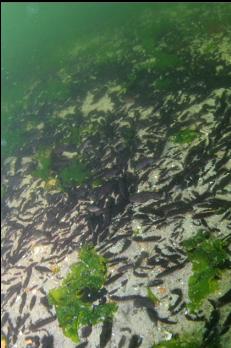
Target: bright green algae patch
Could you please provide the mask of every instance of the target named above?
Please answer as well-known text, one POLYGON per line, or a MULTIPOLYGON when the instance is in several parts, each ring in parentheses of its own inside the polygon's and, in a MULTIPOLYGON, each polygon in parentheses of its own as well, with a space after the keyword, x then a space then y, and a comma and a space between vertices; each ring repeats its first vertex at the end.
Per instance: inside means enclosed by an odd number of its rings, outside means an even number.
POLYGON ((73 162, 68 166, 62 170, 59 174, 59 176, 61 180, 64 187, 68 186, 69 185, 80 185, 84 183, 89 177, 90 175, 85 165, 81 162, 76 160, 76 161, 73 162))
POLYGON ((158 304, 160 301, 159 300, 149 287, 147 289, 147 296, 152 303, 153 301, 153 304, 158 304))
POLYGON ((63 330, 64 334, 75 342, 79 342, 78 329, 86 325, 93 325, 106 319, 111 319, 118 306, 114 303, 98 304, 93 304, 93 299, 97 299, 100 291, 106 282, 107 274, 106 260, 102 256, 98 255, 92 247, 86 246, 80 252, 80 261, 72 265, 71 271, 63 281, 62 285, 58 288, 54 289, 49 292, 49 302, 55 306, 57 316, 60 326, 63 330))
POLYGON ((226 250, 227 246, 225 240, 218 239, 209 237, 209 235, 201 230, 199 230, 196 236, 184 241, 183 244, 188 254, 189 259, 192 263, 193 275, 189 279, 189 288, 188 293, 190 301, 188 307, 192 312, 200 308, 202 304, 204 299, 206 299, 208 295, 212 293, 218 289, 218 281, 222 268, 224 268, 229 259, 228 251, 226 250))
POLYGON ((49 148, 45 149, 42 149, 39 151, 35 157, 35 160, 36 158, 38 164, 36 169, 33 173, 33 175, 40 178, 44 180, 48 180, 51 175, 52 168, 51 151, 53 151, 49 148))
POLYGON ((185 129, 180 131, 173 136, 173 142, 181 144, 186 144, 190 143, 198 137, 198 132, 197 132, 194 130, 189 129, 185 129))
POLYGON ((159 344, 153 346, 152 348, 201 348, 201 340, 196 337, 191 336, 189 335, 184 335, 186 336, 174 338, 168 341, 164 341, 159 344))
POLYGON ((152 348, 220 348, 224 346, 220 344, 219 339, 219 338, 212 342, 206 343, 203 339, 203 335, 201 330, 191 333, 184 333, 180 336, 176 335, 177 336, 167 341, 163 341, 160 343, 152 346, 152 348))
POLYGON ((51 148, 40 149, 40 150, 35 156, 37 163, 37 167, 32 174, 36 177, 38 177, 47 182, 50 179, 57 177, 59 183, 60 189, 65 189, 70 187, 74 185, 81 185, 87 181, 90 177, 90 173, 84 163, 76 158, 71 161, 65 168, 58 171, 54 171, 53 169, 52 152, 51 148))

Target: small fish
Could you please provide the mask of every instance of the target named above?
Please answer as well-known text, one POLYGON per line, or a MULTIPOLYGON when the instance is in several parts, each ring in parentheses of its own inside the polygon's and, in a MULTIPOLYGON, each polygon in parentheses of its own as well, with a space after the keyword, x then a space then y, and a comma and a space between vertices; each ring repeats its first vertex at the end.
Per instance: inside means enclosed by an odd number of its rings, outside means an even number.
POLYGON ((5 313, 4 314, 1 320, 1 327, 5 327, 4 326, 7 321, 9 317, 9 313, 7 312, 5 313))
POLYGON ((41 341, 41 348, 54 348, 54 337, 51 335, 47 335, 49 336, 44 336, 41 341))
POLYGON ((106 285, 108 285, 112 283, 118 279, 123 276, 123 274, 125 273, 122 272, 118 273, 109 278, 108 279, 105 284, 106 285))
POLYGON ((139 272, 134 269, 133 272, 135 276, 142 278, 148 277, 148 273, 140 272, 139 272))
POLYGON ((84 338, 88 337, 91 333, 92 331, 92 326, 88 325, 90 326, 86 326, 82 328, 81 332, 81 336, 84 338))
POLYGON ((149 281, 148 286, 149 287, 157 286, 163 284, 163 280, 161 279, 156 279, 149 281))
POLYGON ((92 205, 93 206, 90 206, 87 208, 89 212, 95 214, 96 216, 99 215, 103 214, 105 211, 105 209, 92 205))
POLYGON ((19 313, 21 314, 26 303, 27 294, 25 291, 22 295, 22 298, 21 303, 19 309, 19 313))
POLYGON ((36 331, 42 327, 52 322, 57 319, 56 315, 49 317, 44 319, 38 320, 34 323, 31 324, 29 328, 29 330, 34 331, 36 331))
POLYGON ((222 330, 220 334, 221 335, 225 334, 230 328, 231 326, 231 314, 230 312, 225 320, 225 322, 224 322, 222 330))
POLYGON ((171 293, 176 295, 178 296, 174 304, 169 306, 169 310, 172 314, 175 313, 175 310, 177 307, 182 301, 183 296, 182 291, 180 288, 176 288, 172 290, 171 289, 171 293))
POLYGON ((151 159, 146 158, 139 160, 134 166, 136 170, 140 170, 145 168, 151 164, 152 164, 153 160, 151 159))
POLYGON ((183 262, 173 266, 163 271, 162 273, 158 274, 157 278, 158 277, 162 277, 161 278, 176 271, 177 270, 183 268, 187 262, 187 260, 183 261, 183 262))
MULTIPOLYGON (((119 342, 118 347, 118 348, 122 348, 125 344, 126 340, 126 336, 124 335, 123 334, 119 342)), ((121 330, 122 332, 122 329, 121 330)))
POLYGON ((23 284, 23 288, 27 288, 32 274, 32 269, 35 263, 34 263, 30 265, 27 270, 27 275, 23 284))
POLYGON ((31 297, 30 307, 29 305, 30 310, 32 310, 36 302, 36 295, 33 295, 32 299, 31 297))
POLYGON ((222 296, 218 299, 218 306, 220 307, 225 305, 229 303, 231 303, 231 289, 229 290, 222 296))
POLYGON ((102 332, 101 330, 100 339, 100 348, 105 348, 107 344, 110 340, 112 335, 112 321, 110 320, 105 320, 103 323, 102 332))
POLYGON ((130 341, 129 346, 128 348, 136 348, 140 347, 141 343, 142 345, 143 338, 141 336, 137 335, 133 335, 130 341))
POLYGON ((37 265, 36 267, 35 265, 35 269, 40 272, 42 273, 46 272, 44 273, 48 273, 52 272, 48 267, 44 266, 37 265))
POLYGON ((144 203, 149 200, 153 199, 154 200, 158 200, 162 198, 163 198, 163 193, 159 192, 152 192, 144 191, 142 192, 137 193, 129 195, 129 199, 131 203, 144 203))
POLYGON ((163 237, 159 236, 149 236, 144 238, 140 236, 134 236, 133 239, 134 240, 138 242, 146 242, 157 241, 161 239, 163 237))
POLYGON ((4 299, 4 302, 7 303, 14 294, 16 292, 18 294, 22 287, 22 286, 21 282, 20 282, 16 284, 11 286, 8 290, 7 294, 4 299))

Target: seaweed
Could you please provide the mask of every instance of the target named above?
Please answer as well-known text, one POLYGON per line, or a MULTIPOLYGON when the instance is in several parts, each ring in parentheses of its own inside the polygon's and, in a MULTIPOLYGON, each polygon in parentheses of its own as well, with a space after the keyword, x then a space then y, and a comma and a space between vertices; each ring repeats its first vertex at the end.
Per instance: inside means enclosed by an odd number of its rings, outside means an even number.
POLYGON ((172 53, 169 53, 162 51, 158 52, 156 52, 155 55, 156 60, 155 63, 155 68, 159 71, 165 71, 171 69, 173 69, 181 65, 182 63, 181 59, 176 55, 172 53))
POLYGON ((196 336, 198 335, 193 335, 185 334, 184 336, 180 337, 175 337, 170 340, 166 341, 164 341, 156 345, 152 345, 154 346, 151 348, 201 348, 201 339, 196 336))
POLYGON ((76 160, 71 162, 68 166, 61 171, 60 171, 58 175, 64 188, 75 185, 80 185, 84 183, 90 178, 90 174, 85 164, 79 160, 76 160))
POLYGON ((102 186, 104 182, 101 178, 97 178, 93 180, 91 184, 92 188, 97 188, 102 186))
POLYGON ((147 289, 147 296, 152 303, 154 304, 158 304, 160 302, 158 298, 157 298, 149 287, 147 289))
POLYGON ((184 129, 173 135, 173 142, 175 143, 184 144, 188 144, 190 143, 198 137, 198 132, 194 130, 188 129, 184 129))
POLYGON ((38 177, 44 180, 48 180, 52 174, 52 166, 51 151, 53 151, 49 148, 43 148, 45 149, 40 149, 36 155, 35 154, 35 158, 37 161, 37 168, 33 171, 32 175, 33 175, 36 177, 38 177))
POLYGON ((186 250, 190 261, 192 262, 192 267, 193 273, 188 282, 189 288, 188 294, 190 301, 188 305, 189 310, 192 312, 200 308, 204 300, 210 294, 218 289, 218 280, 222 270, 226 265, 229 259, 229 255, 227 250, 227 241, 209 237, 207 233, 203 233, 200 229, 195 236, 187 240, 182 243, 186 250))
POLYGON ((50 291, 49 294, 49 303, 55 306, 57 317, 60 325, 63 330, 64 334, 75 342, 79 342, 78 331, 80 327, 96 324, 107 319, 111 319, 117 308, 116 303, 106 303, 94 304, 94 301, 100 297, 100 293, 107 279, 107 272, 106 261, 102 256, 98 255, 93 247, 89 246, 86 246, 81 249, 79 256, 81 260, 73 265, 70 272, 64 280, 61 286, 50 291))

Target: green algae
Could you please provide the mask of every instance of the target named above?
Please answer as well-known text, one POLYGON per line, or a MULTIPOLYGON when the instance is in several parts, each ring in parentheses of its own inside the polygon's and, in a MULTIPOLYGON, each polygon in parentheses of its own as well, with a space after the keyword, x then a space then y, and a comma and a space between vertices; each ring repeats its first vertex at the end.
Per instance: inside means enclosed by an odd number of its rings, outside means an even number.
POLYGON ((44 91, 43 96, 45 100, 53 101, 57 102, 61 102, 66 100, 70 95, 70 93, 68 85, 64 83, 59 79, 55 78, 57 79, 52 78, 54 79, 50 79, 42 86, 44 91))
POLYGON ((171 89, 174 88, 175 84, 173 80, 169 78, 165 77, 165 78, 158 79, 155 83, 155 88, 161 91, 166 91, 171 89))
POLYGON ((182 63, 181 59, 176 55, 172 53, 168 53, 163 51, 160 51, 155 53, 155 57, 156 59, 155 64, 155 68, 159 71, 161 72, 164 71, 171 69, 173 69, 181 65, 182 63))
POLYGON ((81 185, 85 183, 90 177, 90 173, 87 168, 87 167, 81 160, 77 159, 73 160, 67 165, 62 169, 54 170, 53 167, 52 152, 53 152, 52 148, 44 148, 39 150, 35 157, 37 163, 37 167, 32 173, 33 176, 40 178, 46 182, 45 188, 53 188, 55 187, 59 189, 65 190, 75 185, 81 185))
POLYGON ((210 237, 200 229, 195 236, 187 240, 182 243, 186 250, 190 261, 192 262, 192 269, 193 273, 189 279, 188 284, 189 289, 188 293, 190 301, 188 305, 189 310, 193 312, 198 309, 200 309, 203 302, 208 296, 219 288, 219 277, 221 273, 221 270, 225 268, 229 258, 227 250, 227 243, 223 240, 210 237))
POLYGON ((75 185, 81 185, 85 183, 90 177, 90 174, 85 164, 79 160, 75 160, 62 170, 59 173, 59 177, 63 187, 65 188, 68 187, 75 185))
POLYGON ((79 127, 74 127, 76 128, 71 128, 69 137, 66 139, 65 140, 66 143, 74 145, 79 145, 81 141, 81 128, 79 127))
POLYGON ((198 137, 198 132, 197 132, 194 130, 189 129, 185 129, 180 131, 174 135, 173 136, 173 142, 181 144, 188 144, 190 143, 198 137))
POLYGON ((43 148, 45 149, 40 149, 36 155, 35 154, 35 158, 37 161, 37 168, 34 170, 32 174, 36 177, 38 177, 46 181, 47 180, 51 177, 52 173, 52 161, 51 157, 52 149, 50 148, 43 148))
POLYGON ((147 291, 147 296, 152 303, 154 304, 158 304, 160 301, 148 286, 147 291))
POLYGON ((65 335, 75 342, 79 342, 78 329, 86 325, 94 325, 100 322, 113 317, 113 315, 117 309, 116 303, 94 304, 93 302, 100 297, 99 294, 107 279, 107 271, 106 260, 101 256, 97 254, 95 250, 90 246, 86 246, 81 249, 79 256, 80 261, 72 265, 70 273, 67 276, 60 287, 49 291, 49 302, 56 307, 55 308, 60 327, 62 328, 65 335))
POLYGON ((103 185, 104 181, 100 178, 97 178, 93 180, 91 184, 92 188, 102 187, 101 186, 103 185))
POLYGON ((166 341, 164 341, 156 345, 152 345, 154 346, 151 348, 201 348, 201 338, 196 335, 192 335, 186 334, 181 337, 176 337, 170 340, 166 341))

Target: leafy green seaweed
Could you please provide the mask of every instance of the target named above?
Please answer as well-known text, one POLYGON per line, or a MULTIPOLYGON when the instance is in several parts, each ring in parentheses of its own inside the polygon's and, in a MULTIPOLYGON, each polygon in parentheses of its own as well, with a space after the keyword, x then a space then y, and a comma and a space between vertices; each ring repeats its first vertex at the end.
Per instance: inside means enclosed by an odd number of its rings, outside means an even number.
POLYGON ((196 336, 186 335, 182 336, 184 337, 177 337, 172 339, 168 341, 164 341, 156 345, 152 345, 154 346, 151 348, 201 348, 201 339, 196 336))
POLYGON ((147 296, 153 304, 158 304, 160 301, 159 300, 149 287, 147 289, 147 296))
POLYGON ((187 240, 182 243, 186 250, 188 254, 189 259, 192 263, 192 267, 193 273, 188 282, 189 288, 188 292, 190 301, 188 307, 192 312, 200 308, 204 300, 207 296, 213 292, 218 289, 218 279, 221 272, 221 269, 225 267, 226 263, 229 259, 228 253, 226 249, 227 246, 224 240, 209 237, 207 233, 204 233, 200 230, 195 236, 187 240))
POLYGON ((45 148, 47 149, 42 149, 37 153, 35 157, 38 163, 36 170, 32 173, 35 176, 40 178, 44 180, 48 180, 51 175, 52 169, 51 151, 53 151, 49 148, 45 148))
POLYGON ((180 131, 173 136, 173 142, 181 144, 186 144, 190 143, 195 139, 198 137, 198 132, 197 132, 194 130, 189 129, 185 129, 180 131))
POLYGON ((63 330, 64 334, 75 342, 79 342, 78 329, 86 325, 93 325, 106 319, 112 318, 113 314, 117 309, 116 303, 96 304, 93 303, 106 281, 107 277, 107 273, 106 260, 101 256, 97 254, 95 250, 90 246, 86 246, 81 249, 79 257, 80 257, 80 261, 72 265, 70 273, 67 276, 60 287, 49 291, 49 302, 55 306, 57 316, 60 326, 63 330))
POLYGON ((66 187, 72 185, 80 185, 84 183, 89 179, 90 175, 89 171, 88 171, 86 166, 80 161, 78 160, 74 160, 70 165, 65 168, 59 173, 59 177, 61 181, 63 186, 66 187))

